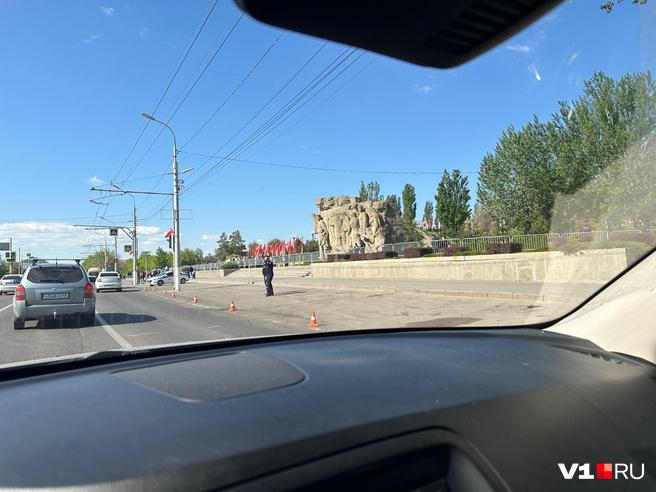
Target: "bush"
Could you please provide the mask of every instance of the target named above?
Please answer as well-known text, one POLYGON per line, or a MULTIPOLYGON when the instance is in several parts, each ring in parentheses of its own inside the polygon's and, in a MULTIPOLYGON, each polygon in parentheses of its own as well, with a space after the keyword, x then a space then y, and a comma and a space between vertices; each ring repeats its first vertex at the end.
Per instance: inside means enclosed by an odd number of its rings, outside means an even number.
POLYGON ((517 253, 522 251, 522 243, 513 242, 511 243, 490 243, 486 244, 486 252, 489 254, 500 254, 517 253))
POLYGON ((239 267, 240 266, 236 263, 232 262, 225 262, 227 263, 223 263, 220 268, 225 270, 230 269, 238 269, 239 267))
POLYGON ((350 260, 350 254, 329 254, 331 255, 327 255, 327 261, 330 262, 341 261, 350 260))
POLYGON ((463 251, 457 252, 452 256, 470 256, 485 255, 489 254, 486 252, 469 250, 467 251, 463 251))
POLYGON ((424 256, 433 253, 433 249, 424 247, 422 248, 406 248, 403 253, 405 258, 416 258, 424 256))
POLYGON ((440 247, 439 252, 444 256, 453 256, 457 253, 463 253, 467 251, 467 247, 465 246, 449 246, 441 248, 440 247))

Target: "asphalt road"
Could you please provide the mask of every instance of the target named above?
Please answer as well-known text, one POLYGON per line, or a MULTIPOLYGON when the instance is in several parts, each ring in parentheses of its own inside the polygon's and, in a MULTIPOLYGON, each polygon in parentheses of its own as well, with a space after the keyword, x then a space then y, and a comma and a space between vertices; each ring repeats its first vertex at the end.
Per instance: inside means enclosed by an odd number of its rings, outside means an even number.
POLYGON ((78 327, 74 320, 49 320, 45 322, 28 321, 24 330, 14 330, 11 304, 12 296, 0 296, 0 364, 103 350, 184 342, 308 332, 297 327, 289 326, 282 317, 249 317, 241 313, 232 313, 182 301, 169 299, 152 293, 132 288, 124 288, 123 292, 102 292, 97 294, 96 321, 94 326, 78 327))

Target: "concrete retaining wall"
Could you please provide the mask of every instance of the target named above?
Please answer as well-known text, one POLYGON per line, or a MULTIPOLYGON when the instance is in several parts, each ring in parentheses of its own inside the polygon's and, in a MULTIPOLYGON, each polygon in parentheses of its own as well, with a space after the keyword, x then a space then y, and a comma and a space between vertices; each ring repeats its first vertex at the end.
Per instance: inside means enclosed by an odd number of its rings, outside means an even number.
POLYGON ((316 263, 311 265, 312 276, 316 278, 383 278, 406 279, 516 281, 537 282, 605 282, 627 267, 626 250, 618 248, 603 250, 585 250, 576 255, 565 255, 561 252, 522 253, 493 255, 417 258, 413 259, 391 259, 368 261, 355 261, 328 263, 316 263))
POLYGON ((209 279, 222 278, 234 272, 238 271, 238 269, 226 269, 228 270, 220 269, 215 270, 196 270, 196 278, 201 280, 205 279, 209 279))

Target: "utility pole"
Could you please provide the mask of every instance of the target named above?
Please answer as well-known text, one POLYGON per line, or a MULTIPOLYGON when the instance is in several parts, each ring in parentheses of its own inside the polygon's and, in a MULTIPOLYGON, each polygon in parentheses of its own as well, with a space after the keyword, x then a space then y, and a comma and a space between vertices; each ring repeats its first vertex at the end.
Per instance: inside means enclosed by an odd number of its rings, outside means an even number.
POLYGON ((133 238, 132 244, 133 262, 133 286, 137 286, 138 280, 138 254, 137 229, 136 206, 134 200, 133 196, 133 238))
POLYGON ((174 230, 173 245, 173 263, 174 291, 180 291, 180 275, 179 264, 180 242, 179 235, 180 231, 179 216, 179 182, 178 173, 177 150, 174 136, 173 149, 173 208, 173 226, 174 230))
POLYGON ((172 205, 173 213, 173 230, 174 234, 173 241, 173 263, 174 291, 180 291, 179 264, 180 234, 179 213, 179 185, 178 170, 176 137, 174 132, 168 124, 159 120, 148 114, 142 112, 142 115, 149 120, 159 123, 169 130, 173 138, 173 153, 172 160, 173 182, 173 201, 172 205))
POLYGON ((114 236, 115 248, 114 268, 114 272, 118 272, 118 255, 117 240, 117 236, 114 236))

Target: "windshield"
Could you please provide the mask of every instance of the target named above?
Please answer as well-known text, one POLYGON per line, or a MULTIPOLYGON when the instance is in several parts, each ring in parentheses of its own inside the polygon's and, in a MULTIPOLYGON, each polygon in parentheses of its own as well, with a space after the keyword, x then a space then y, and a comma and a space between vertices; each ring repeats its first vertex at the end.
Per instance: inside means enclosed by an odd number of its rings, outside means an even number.
MULTIPOLYGON (((567 1, 493 50, 461 66, 446 71, 417 66, 358 49, 262 25, 242 13, 233 3, 202 0, 97 6, 81 3, 35 18, 36 1, 2 2, 3 77, 1 112, 5 189, 0 224, 0 274, 22 274, 36 260, 53 263, 62 258, 79 258, 95 286, 76 297, 0 297, 0 325, 26 326, 25 331, 11 332, 5 346, 30 345, 30 350, 0 350, 0 363, 90 351, 235 338, 381 328, 445 328, 508 327, 550 322, 575 308, 656 245, 656 84, 654 80, 656 2, 567 1), (99 277, 120 277, 111 287, 95 280, 99 277), (41 335, 46 328, 58 343, 46 343, 41 335)), ((35 283, 80 281, 85 274, 79 267, 30 268, 25 279, 35 283)))

